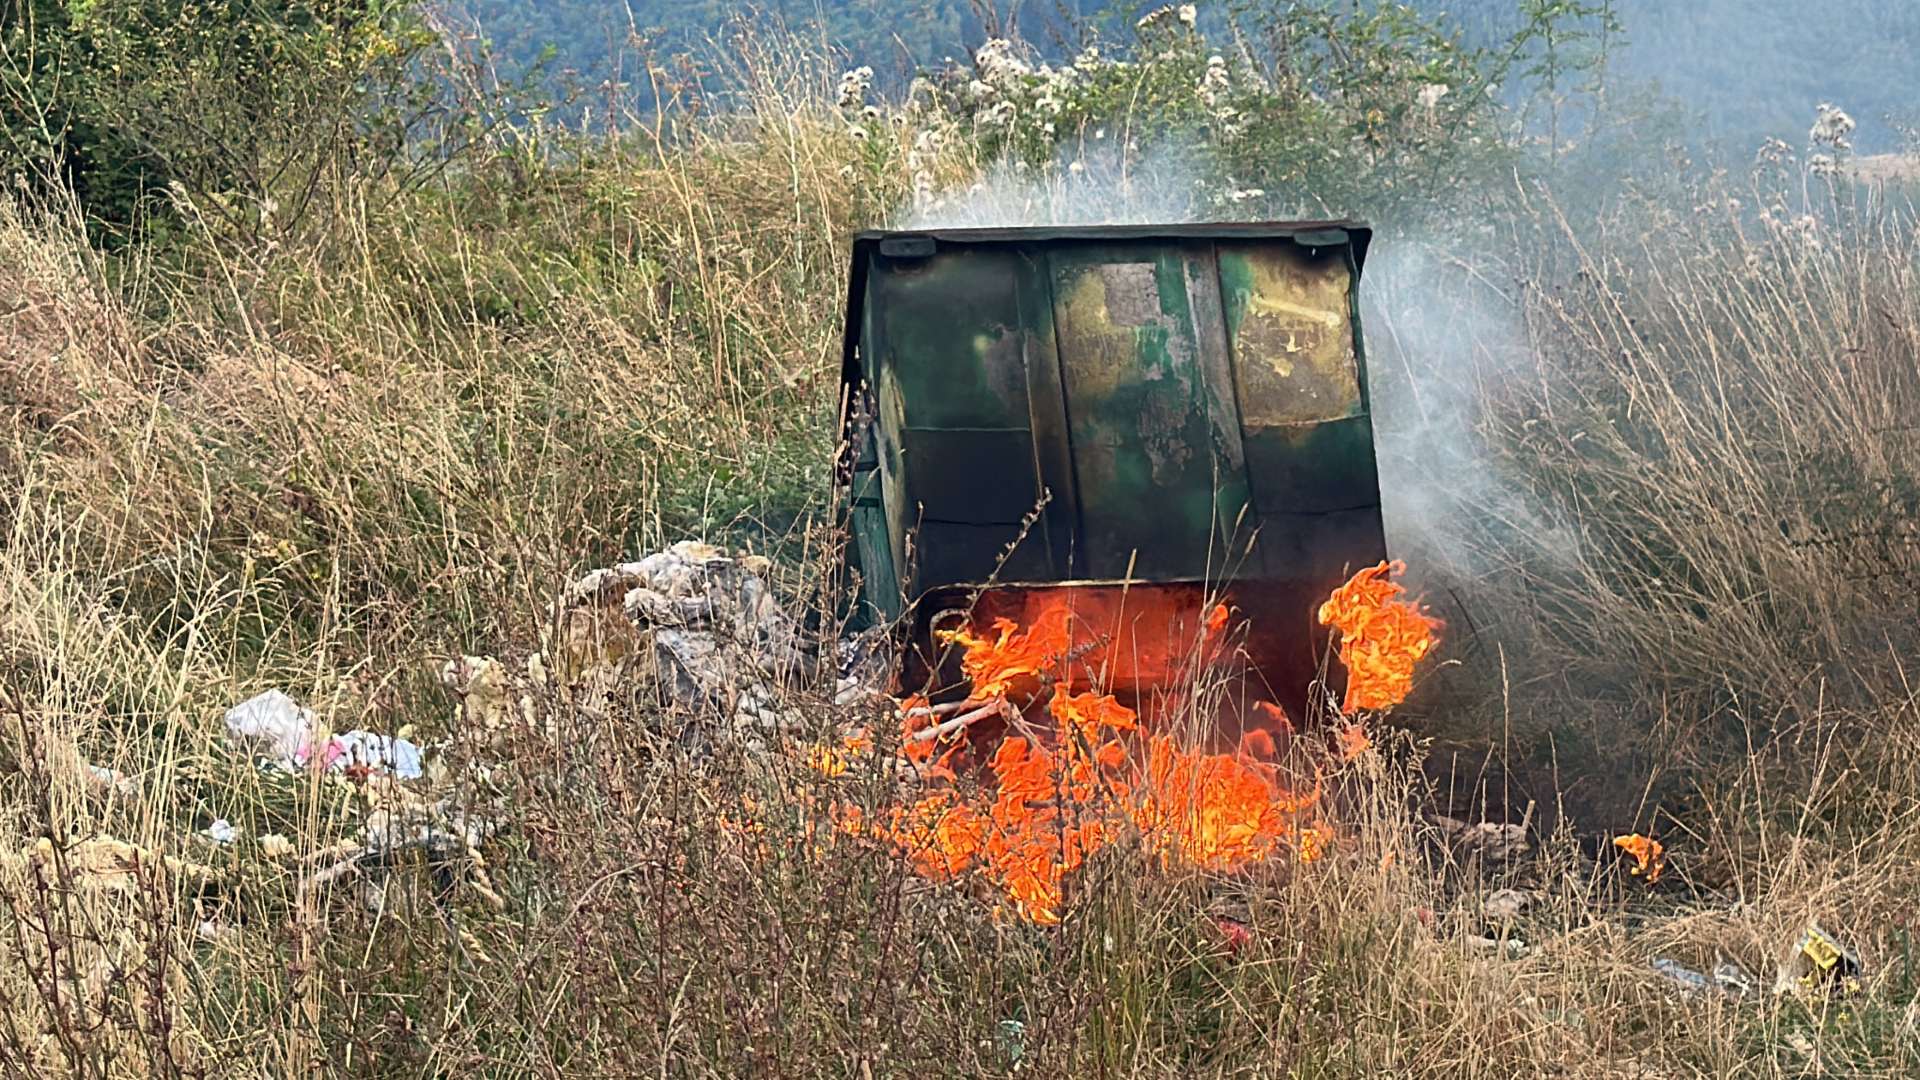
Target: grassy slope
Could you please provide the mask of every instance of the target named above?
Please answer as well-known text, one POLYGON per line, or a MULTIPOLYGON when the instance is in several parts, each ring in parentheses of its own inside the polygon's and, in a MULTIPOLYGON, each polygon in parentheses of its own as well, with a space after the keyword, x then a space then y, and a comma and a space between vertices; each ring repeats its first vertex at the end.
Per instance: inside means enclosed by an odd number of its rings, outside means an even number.
POLYGON ((1911 902, 1920 843, 1920 744, 1907 682, 1915 556, 1897 513, 1912 497, 1920 299, 1909 232, 1844 208, 1774 231, 1669 199, 1573 235, 1539 202, 1485 262, 1444 267, 1460 308, 1435 307, 1416 278, 1380 279, 1377 373, 1394 407, 1460 418, 1456 482, 1494 470, 1513 486, 1469 488, 1427 539, 1483 625, 1455 631, 1459 660, 1409 722, 1493 753, 1545 805, 1604 771, 1613 785, 1658 793, 1677 870, 1653 893, 1584 855, 1577 821, 1511 868, 1439 855, 1405 812, 1426 797, 1412 748, 1395 745, 1341 774, 1344 837, 1330 860, 1223 880, 1158 870, 1119 850, 1090 871, 1061 930, 1003 923, 961 890, 921 887, 877 852, 809 856, 795 815, 770 813, 764 849, 713 824, 743 793, 778 808, 798 781, 748 768, 658 768, 640 715, 587 716, 541 694, 549 735, 473 743, 436 682, 441 660, 464 651, 520 656, 539 645, 548 597, 573 573, 693 532, 777 550, 796 593, 811 581, 830 450, 843 238, 905 191, 904 147, 855 142, 812 107, 773 101, 690 145, 593 161, 371 215, 342 199, 326 243, 293 256, 207 255, 191 267, 103 266, 59 217, 12 210, 0 221, 5 549, 0 551, 1 851, 106 834, 216 867, 226 878, 204 889, 183 873, 65 881, 11 856, 0 874, 12 914, 0 950, 0 1061, 105 1073, 334 1069, 387 1075, 604 1073, 978 1075, 1015 1069, 1002 1020, 1022 1020, 1020 1068, 1035 1075, 1907 1075, 1920 1068, 1911 902), (385 916, 369 915, 351 889, 311 892, 252 837, 275 832, 316 853, 376 808, 350 789, 264 780, 221 745, 220 711, 269 685, 287 686, 332 724, 461 736, 461 797, 512 804, 516 828, 487 851, 505 908, 460 890, 455 926, 436 915, 429 872, 403 873, 385 916), (1645 966, 1654 954, 1705 967, 1723 950, 1761 977, 1810 915, 1844 933, 1870 962, 1865 994, 1845 1004, 1684 1000, 1645 966), (1511 963, 1466 946, 1484 889, 1511 881, 1550 893, 1515 931, 1532 949, 1511 963), (1445 329, 1459 377, 1412 387, 1393 383, 1445 329), (1210 911, 1247 920, 1257 943, 1236 961, 1220 955, 1210 911), (1492 306, 1517 334, 1442 324, 1469 303, 1492 306), (89 786, 81 759, 132 774, 131 794, 89 786), (189 835, 220 815, 244 840, 219 852, 189 835))

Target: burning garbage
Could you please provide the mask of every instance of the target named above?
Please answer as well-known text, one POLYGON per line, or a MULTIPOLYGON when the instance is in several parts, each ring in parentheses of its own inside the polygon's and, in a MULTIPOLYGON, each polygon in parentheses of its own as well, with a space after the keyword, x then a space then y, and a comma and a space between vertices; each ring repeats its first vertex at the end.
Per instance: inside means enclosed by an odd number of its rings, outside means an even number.
MULTIPOLYGON (((1212 752, 1184 741, 1162 721, 1087 683, 1072 661, 1083 646, 1071 610, 1056 606, 1025 627, 1002 616, 980 630, 962 627, 943 635, 965 651, 960 663, 967 687, 958 699, 938 706, 911 695, 898 708, 901 774, 931 789, 874 818, 849 807, 833 811, 840 832, 889 843, 929 880, 950 880, 973 872, 994 885, 1020 915, 1041 925, 1061 922, 1067 883, 1091 854, 1123 837, 1135 837, 1152 856, 1169 863, 1223 871, 1286 855, 1308 864, 1324 856, 1335 839, 1321 803, 1321 777, 1291 778, 1279 758, 1273 733, 1255 727, 1229 752, 1212 752), (952 765, 962 755, 986 752, 973 741, 996 728, 999 740, 984 757, 985 790, 969 798, 952 765)), ((1351 654, 1391 674, 1370 684, 1361 696, 1371 710, 1391 709, 1410 688, 1413 666, 1434 646, 1434 626, 1394 587, 1378 588, 1385 566, 1363 570, 1341 597, 1341 621, 1360 640, 1351 654), (1368 627, 1418 628, 1381 634, 1368 627)), ((807 753, 815 772, 836 778, 853 767, 848 755, 876 752, 874 741, 862 730, 807 753)), ((1336 728, 1333 760, 1349 760, 1365 750, 1349 722, 1336 728)), ((1209 637, 1222 629, 1210 613, 1194 622, 1209 637)))
POLYGON ((1660 842, 1640 834, 1617 836, 1613 841, 1613 846, 1621 850, 1631 861, 1628 872, 1633 876, 1643 878, 1648 885, 1656 884, 1666 868, 1665 849, 1660 842))
MULTIPOLYGON (((803 802, 820 844, 846 841, 884 846, 927 881, 976 881, 1009 913, 1044 926, 1064 919, 1074 878, 1097 852, 1123 841, 1167 865, 1226 871, 1280 858, 1311 864, 1331 851, 1337 836, 1323 799, 1323 772, 1368 754, 1372 741, 1357 716, 1336 715, 1318 755, 1288 755, 1301 738, 1285 710, 1269 702, 1248 702, 1245 731, 1194 730, 1192 699, 1163 679, 1169 671, 1195 677, 1230 660, 1249 620, 1231 604, 1195 591, 1141 592, 1146 619, 1113 592, 1035 591, 939 632, 939 641, 956 652, 957 683, 914 694, 868 684, 883 670, 872 635, 855 639, 854 662, 831 694, 843 717, 864 719, 811 744, 798 741, 794 687, 817 676, 819 649, 775 601, 762 564, 690 542, 577 580, 561 597, 552 649, 517 665, 479 656, 448 662, 442 680, 460 701, 455 724, 470 753, 551 711, 545 689, 652 687, 664 705, 688 710, 757 745, 783 747, 827 788, 880 770, 896 793, 877 810, 838 796, 803 802)), ((1327 621, 1340 636, 1355 708, 1391 710, 1411 687, 1414 668, 1434 647, 1437 625, 1404 596, 1385 563, 1357 573, 1329 601, 1327 621)), ((495 826, 429 794, 387 785, 357 838, 306 856, 308 888, 353 875, 377 904, 391 854, 410 847, 462 864, 479 892, 489 892, 478 850, 495 826)), ((327 736, 312 711, 281 691, 268 691, 229 710, 225 723, 232 741, 278 769, 373 770, 403 780, 423 776, 423 749, 406 739, 359 731, 327 736)), ((754 806, 726 820, 743 837, 756 833, 754 806)), ((259 843, 290 859, 291 846, 277 835, 259 843)))

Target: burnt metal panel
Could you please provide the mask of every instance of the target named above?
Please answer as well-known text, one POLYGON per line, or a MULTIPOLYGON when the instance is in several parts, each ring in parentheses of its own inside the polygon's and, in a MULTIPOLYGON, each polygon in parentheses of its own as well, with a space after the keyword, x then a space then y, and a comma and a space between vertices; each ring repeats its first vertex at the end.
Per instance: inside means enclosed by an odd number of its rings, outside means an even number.
POLYGON ((1046 549, 1030 532, 1023 541, 1018 524, 980 524, 922 519, 914 527, 912 543, 917 563, 917 578, 928 589, 938 587, 932 583, 978 583, 990 580, 1013 581, 1047 580, 1050 576, 1046 549))
POLYGON ((1030 332, 1022 317, 1017 253, 1003 249, 942 251, 911 247, 912 257, 891 258, 876 250, 868 276, 867 301, 874 311, 860 357, 871 378, 879 417, 883 503, 894 548, 895 587, 910 597, 953 574, 982 579, 993 571, 1010 531, 1041 502, 1026 371, 1026 341, 1030 332), (936 521, 948 539, 933 545, 925 534, 936 521))
POLYGON ((1021 323, 1025 328, 1026 365, 1035 466, 1046 501, 1039 526, 1048 557, 1047 578, 1062 579, 1073 576, 1076 557, 1075 540, 1080 528, 1078 487, 1075 476, 1072 443, 1066 420, 1065 393, 1057 341, 1049 267, 1044 252, 1021 246, 1017 263, 1021 323))
POLYGON ((902 434, 907 489, 912 492, 923 518, 988 524, 1016 524, 1032 513, 1038 502, 1038 486, 1030 433, 1026 428, 1006 429, 909 427, 902 434))
POLYGON ((898 384, 904 423, 919 429, 973 428, 1024 429, 1029 421, 1021 326, 1012 253, 990 250, 949 252, 906 262, 889 262, 888 272, 874 277, 873 299, 878 305, 874 362, 898 384))

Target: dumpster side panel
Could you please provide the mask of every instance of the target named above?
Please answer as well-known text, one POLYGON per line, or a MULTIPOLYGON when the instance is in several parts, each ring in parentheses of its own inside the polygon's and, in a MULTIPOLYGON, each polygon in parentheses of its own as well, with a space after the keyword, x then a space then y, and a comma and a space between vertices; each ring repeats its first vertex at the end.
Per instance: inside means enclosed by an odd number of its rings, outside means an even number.
POLYGON ((863 242, 848 370, 872 435, 855 455, 854 533, 871 605, 888 616, 929 589, 956 585, 1131 578, 1144 581, 1257 579, 1313 596, 1353 568, 1384 558, 1377 477, 1354 298, 1365 229, 1279 227, 1182 230, 1142 235, 1100 229, 919 236, 885 253, 879 238, 863 242))
POLYGON ((872 326, 875 307, 870 298, 872 283, 867 274, 857 271, 859 316, 848 332, 858 338, 850 350, 850 366, 842 391, 848 454, 851 458, 849 474, 849 527, 864 609, 855 608, 854 623, 863 625, 869 617, 890 621, 902 615, 906 600, 899 574, 890 498, 897 487, 899 471, 898 441, 879 417, 871 364, 872 326))
POLYGON ((1245 503, 1245 477, 1239 465, 1237 440, 1215 434, 1227 388, 1209 385, 1202 355, 1218 312, 1210 250, 1202 244, 1063 245, 1050 252, 1057 337, 1082 527, 1080 574, 1101 579, 1135 575, 1155 579, 1216 577, 1225 569, 1221 523, 1237 520, 1245 503))
POLYGON ((1043 484, 1036 456, 1027 371, 1030 329, 1023 321, 1022 281, 1032 274, 1012 248, 959 248, 916 259, 876 258, 871 271, 869 354, 882 425, 894 442, 893 469, 882 445, 885 504, 903 590, 911 597, 931 583, 1009 579, 1044 579, 1051 574, 1045 521, 1019 544, 1025 521, 1042 501, 1043 484))
POLYGON ((1263 577, 1301 582, 1314 589, 1330 586, 1352 569, 1385 558, 1376 463, 1355 331, 1354 268, 1347 246, 1310 247, 1289 243, 1220 242, 1217 250, 1228 347, 1235 378, 1253 503, 1261 524, 1256 561, 1263 577))

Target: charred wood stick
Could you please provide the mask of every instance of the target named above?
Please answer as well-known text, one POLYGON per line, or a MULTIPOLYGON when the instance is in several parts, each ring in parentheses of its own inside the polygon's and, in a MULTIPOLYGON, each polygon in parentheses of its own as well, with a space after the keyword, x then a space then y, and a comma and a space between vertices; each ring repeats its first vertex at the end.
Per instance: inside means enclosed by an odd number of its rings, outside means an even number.
POLYGON ((913 733, 908 737, 908 741, 917 742, 939 739, 958 731, 975 722, 1003 712, 1007 706, 1005 698, 999 698, 928 728, 913 733))
POLYGON ((945 703, 937 705, 915 707, 902 713, 905 718, 916 718, 948 715, 980 705, 978 700, 970 698, 962 701, 945 703))

